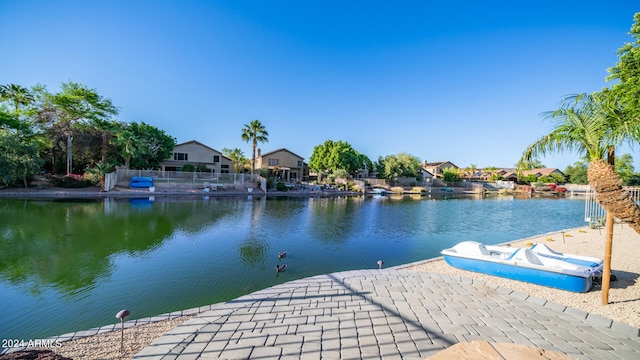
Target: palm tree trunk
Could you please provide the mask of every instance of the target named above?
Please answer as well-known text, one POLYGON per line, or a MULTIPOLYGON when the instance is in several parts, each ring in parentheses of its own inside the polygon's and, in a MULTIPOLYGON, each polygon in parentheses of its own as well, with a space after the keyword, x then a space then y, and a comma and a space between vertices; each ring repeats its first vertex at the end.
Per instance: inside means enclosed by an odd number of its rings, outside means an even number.
POLYGON ((614 220, 613 215, 609 212, 607 212, 606 217, 606 233, 605 252, 603 268, 602 281, 602 297, 601 304, 606 305, 608 304, 610 284, 611 266, 611 260, 613 237, 613 230, 614 220))
POLYGON ((253 138, 252 149, 252 162, 251 171, 252 175, 254 174, 255 170, 255 155, 256 153, 257 141, 255 137, 253 138))
POLYGON ((640 234, 640 208, 631 197, 629 193, 622 188, 622 182, 612 165, 607 164, 603 159, 598 160, 593 160, 590 164, 588 171, 588 179, 596 194, 596 200, 606 211, 610 213, 616 218, 632 227, 636 232, 640 234))

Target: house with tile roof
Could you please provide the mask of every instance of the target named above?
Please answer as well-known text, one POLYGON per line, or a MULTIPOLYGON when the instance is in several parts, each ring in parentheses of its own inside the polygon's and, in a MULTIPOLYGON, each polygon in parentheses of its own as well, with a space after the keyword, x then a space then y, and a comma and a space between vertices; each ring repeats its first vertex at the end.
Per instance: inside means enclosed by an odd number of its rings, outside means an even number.
POLYGON ((263 154, 260 149, 257 150, 256 161, 256 169, 266 168, 277 177, 287 182, 306 181, 309 176, 309 170, 307 165, 304 161, 304 158, 285 148, 281 148, 263 154))
POLYGON ((161 165, 163 171, 180 171, 183 165, 190 164, 197 168, 199 166, 205 166, 214 173, 234 173, 233 162, 230 158, 225 156, 219 151, 201 143, 195 140, 191 140, 176 145, 170 158, 164 160, 161 165))
POLYGON ((421 167, 437 178, 442 178, 444 170, 450 168, 458 169, 458 166, 449 161, 439 162, 428 162, 424 161, 421 167))

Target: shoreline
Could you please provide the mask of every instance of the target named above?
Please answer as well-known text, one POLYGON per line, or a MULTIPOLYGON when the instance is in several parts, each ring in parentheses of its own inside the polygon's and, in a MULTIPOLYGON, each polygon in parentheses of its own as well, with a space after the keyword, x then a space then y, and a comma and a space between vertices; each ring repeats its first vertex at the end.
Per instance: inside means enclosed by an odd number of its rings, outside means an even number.
POLYGON ((340 190, 320 191, 310 190, 272 191, 269 192, 240 190, 236 189, 211 191, 207 192, 195 189, 177 188, 163 187, 157 188, 153 191, 117 187, 109 191, 102 191, 98 186, 84 188, 61 188, 55 187, 43 189, 25 188, 10 188, 0 189, 0 198, 8 199, 67 198, 87 198, 91 199, 120 198, 159 197, 171 197, 175 196, 186 197, 208 197, 251 196, 261 197, 268 196, 298 196, 311 197, 358 196, 363 193, 340 190))
MULTIPOLYGON (((632 328, 637 328, 640 337, 640 265, 640 236, 626 225, 616 224, 614 228, 614 239, 612 259, 612 273, 618 277, 617 281, 611 282, 608 305, 601 305, 601 295, 600 286, 595 284, 588 293, 575 293, 458 269, 448 266, 442 257, 427 259, 407 264, 395 266, 390 269, 413 271, 425 271, 451 275, 462 278, 477 280, 480 286, 500 286, 529 297, 533 297, 561 305, 570 311, 578 310, 577 316, 598 316, 632 328)), ((155 339, 195 315, 210 308, 211 305, 144 319, 125 321, 125 353, 120 353, 119 347, 114 345, 120 342, 120 324, 116 323, 98 328, 77 332, 76 339, 70 340, 69 334, 58 336, 68 338, 57 347, 47 348, 63 356, 87 359, 130 358, 147 346, 155 339)), ((529 246, 534 243, 544 243, 557 251, 601 258, 604 254, 604 244, 605 230, 601 228, 591 229, 586 226, 542 234, 501 244, 519 247, 529 246)))

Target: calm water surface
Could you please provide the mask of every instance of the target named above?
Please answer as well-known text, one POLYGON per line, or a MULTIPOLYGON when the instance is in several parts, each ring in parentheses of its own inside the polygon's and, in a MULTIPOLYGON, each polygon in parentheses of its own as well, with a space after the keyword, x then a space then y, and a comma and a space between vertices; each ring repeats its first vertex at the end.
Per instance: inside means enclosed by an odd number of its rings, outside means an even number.
POLYGON ((584 200, 558 199, 518 199, 503 197, 486 199, 467 197, 445 199, 413 198, 246 198, 213 198, 172 199, 38 200, 0 199, 0 319, 0 338, 37 339, 114 323, 116 312, 125 307, 132 311, 130 320, 224 301, 283 282, 324 273, 363 268, 377 268, 377 259, 383 259, 387 267, 439 256, 439 251, 463 240, 474 240, 493 244, 584 225, 584 200), (276 275, 274 268, 277 263, 287 263, 287 271, 276 275), (278 252, 287 250, 288 254, 284 260, 278 261, 278 252))

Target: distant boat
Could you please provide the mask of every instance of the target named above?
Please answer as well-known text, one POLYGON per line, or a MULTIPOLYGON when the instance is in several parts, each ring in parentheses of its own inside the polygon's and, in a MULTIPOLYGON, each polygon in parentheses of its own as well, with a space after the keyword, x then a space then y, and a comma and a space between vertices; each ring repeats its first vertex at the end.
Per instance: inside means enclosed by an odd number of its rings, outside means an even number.
POLYGON ((474 241, 465 241, 441 252, 445 260, 450 265, 462 269, 536 284, 575 292, 586 292, 591 289, 594 277, 600 277, 603 269, 603 263, 601 259, 556 252, 543 245, 537 244, 531 248, 519 248, 495 246, 490 246, 474 241))
POLYGON ((382 188, 373 188, 372 190, 374 194, 381 195, 385 195, 387 194, 387 190, 382 188))

